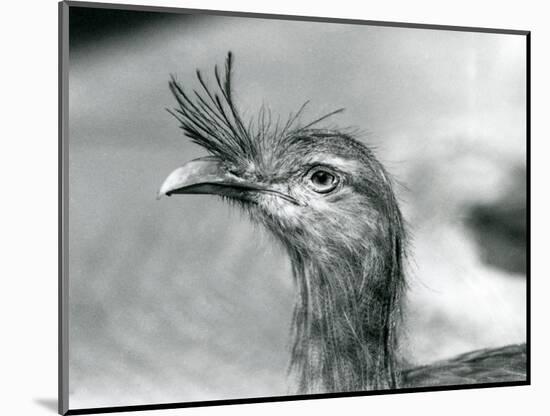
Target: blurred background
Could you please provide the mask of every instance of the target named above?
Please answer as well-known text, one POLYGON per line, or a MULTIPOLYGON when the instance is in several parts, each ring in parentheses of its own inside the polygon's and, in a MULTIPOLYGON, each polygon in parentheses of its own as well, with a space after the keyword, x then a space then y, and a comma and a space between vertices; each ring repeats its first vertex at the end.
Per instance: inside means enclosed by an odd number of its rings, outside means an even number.
POLYGON ((307 100, 312 100, 305 116, 312 118, 344 106, 347 111, 330 121, 338 126, 358 128, 361 140, 375 149, 379 158, 400 183, 397 192, 412 235, 410 261, 408 267, 409 288, 402 350, 411 363, 425 363, 474 349, 525 341, 526 297, 526 94, 525 39, 521 36, 228 17, 177 15, 70 7, 69 136, 69 306, 69 371, 70 409, 77 408, 285 395, 290 321, 294 296, 288 259, 274 243, 216 197, 194 196, 155 200, 157 189, 170 170, 205 152, 183 136, 176 121, 164 110, 176 104, 167 87, 170 73, 190 89, 198 85, 193 72, 200 67, 212 82, 214 64, 222 65, 228 49, 235 53, 234 93, 244 116, 253 116, 263 103, 284 118, 307 100))

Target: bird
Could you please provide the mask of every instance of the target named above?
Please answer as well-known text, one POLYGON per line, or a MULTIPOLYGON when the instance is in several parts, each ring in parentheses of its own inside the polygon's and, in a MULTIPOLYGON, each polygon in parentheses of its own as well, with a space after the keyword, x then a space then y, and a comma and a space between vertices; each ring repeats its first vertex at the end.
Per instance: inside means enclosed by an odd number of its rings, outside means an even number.
POLYGON ((409 253, 409 234, 394 190, 396 182, 370 148, 346 129, 323 127, 325 120, 344 110, 338 109, 308 122, 302 122, 306 102, 284 122, 275 119, 263 105, 255 118, 244 122, 235 103, 232 83, 233 53, 228 52, 223 70, 214 67, 215 86, 211 88, 200 70, 195 71, 198 85, 189 93, 172 74, 168 85, 178 105, 168 110, 175 118, 186 137, 207 151, 208 155, 190 161, 172 171, 161 185, 158 196, 193 194, 215 195, 243 210, 252 222, 266 229, 283 248, 290 260, 296 297, 292 318, 289 369, 297 393, 304 394, 382 390, 403 388, 526 380, 527 346, 522 344, 480 350, 423 366, 411 367, 400 355, 399 333, 403 320, 403 308, 407 285, 405 266, 409 253))

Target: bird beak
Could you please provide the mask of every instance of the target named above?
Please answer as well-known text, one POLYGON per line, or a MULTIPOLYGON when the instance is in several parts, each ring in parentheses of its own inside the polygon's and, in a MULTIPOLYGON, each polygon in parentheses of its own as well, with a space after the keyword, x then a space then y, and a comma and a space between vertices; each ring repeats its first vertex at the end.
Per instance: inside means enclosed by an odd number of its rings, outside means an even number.
POLYGON ((236 199, 247 200, 251 193, 269 193, 274 194, 297 205, 300 205, 295 199, 274 189, 245 180, 227 171, 221 161, 215 157, 209 156, 192 160, 170 173, 161 186, 158 195, 158 199, 165 195, 170 196, 173 194, 213 194, 220 195, 236 199))
POLYGON ((158 195, 158 199, 164 195, 169 196, 173 194, 216 194, 230 196, 235 193, 235 188, 246 188, 248 184, 242 180, 226 171, 220 161, 213 157, 205 157, 192 160, 170 173, 161 186, 158 195))

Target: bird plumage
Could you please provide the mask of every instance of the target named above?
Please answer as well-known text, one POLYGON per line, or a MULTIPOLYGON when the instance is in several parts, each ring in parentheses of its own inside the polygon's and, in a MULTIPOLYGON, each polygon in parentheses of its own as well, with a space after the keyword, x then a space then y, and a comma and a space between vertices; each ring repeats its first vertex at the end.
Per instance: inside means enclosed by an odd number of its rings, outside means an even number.
POLYGON ((402 372, 403 386, 420 387, 488 383, 518 381, 525 380, 527 349, 525 343, 497 348, 489 348, 468 352, 447 360, 443 360, 427 365, 407 369, 402 372))
MULTIPOLYGON (((399 357, 398 333, 401 322, 403 296, 406 286, 404 268, 407 246, 405 226, 393 189, 393 180, 369 148, 346 132, 318 127, 321 122, 341 109, 304 124, 300 121, 305 104, 284 123, 273 122, 269 112, 262 108, 256 121, 244 123, 233 100, 231 81, 232 56, 229 52, 223 76, 215 67, 216 88, 212 90, 197 70, 200 89, 188 94, 174 77, 169 85, 179 105, 171 113, 178 119, 185 134, 210 153, 210 157, 198 159, 175 171, 166 181, 161 190, 162 194, 187 193, 206 193, 217 194, 239 204, 254 221, 264 226, 276 236, 289 255, 297 290, 297 300, 292 320, 292 346, 290 368, 296 379, 297 389, 300 393, 375 390, 429 383, 430 368, 441 380, 467 365, 472 369, 466 378, 472 382, 478 370, 466 356, 444 365, 408 370, 399 357)), ((500 369, 506 369, 505 362, 489 358, 498 356, 488 352, 475 362, 485 369, 498 364, 500 369)), ((521 369, 521 358, 513 362, 515 370, 521 369)), ((503 372, 511 377, 519 377, 521 372, 503 372)))

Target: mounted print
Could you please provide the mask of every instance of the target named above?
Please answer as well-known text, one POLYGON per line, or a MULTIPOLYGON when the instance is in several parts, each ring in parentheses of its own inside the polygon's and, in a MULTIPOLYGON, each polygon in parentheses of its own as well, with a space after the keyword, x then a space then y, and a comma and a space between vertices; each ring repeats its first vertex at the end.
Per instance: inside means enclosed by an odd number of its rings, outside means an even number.
POLYGON ((60 414, 71 414, 453 389, 529 385, 529 31, 455 27, 62 1, 60 13, 60 414))

